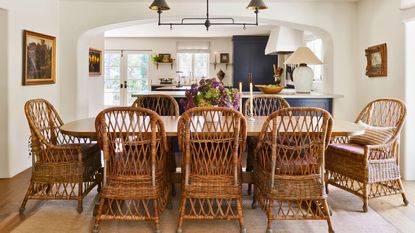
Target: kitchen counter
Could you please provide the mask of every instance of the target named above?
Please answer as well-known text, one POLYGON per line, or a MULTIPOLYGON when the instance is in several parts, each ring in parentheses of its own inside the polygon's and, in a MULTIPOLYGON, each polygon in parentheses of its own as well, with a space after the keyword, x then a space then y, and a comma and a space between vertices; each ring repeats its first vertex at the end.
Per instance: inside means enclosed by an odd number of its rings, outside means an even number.
MULTIPOLYGON (((317 91, 313 91, 310 93, 296 93, 294 89, 284 89, 283 91, 278 94, 269 94, 267 95, 273 96, 278 95, 276 96, 280 96, 284 98, 295 98, 316 99, 322 99, 322 98, 326 99, 330 99, 343 98, 343 95, 332 94, 316 92, 317 91)), ((171 96, 175 98, 182 98, 186 95, 184 90, 176 91, 164 91, 160 90, 162 91, 149 91, 140 93, 132 94, 133 97, 137 97, 150 94, 162 94, 171 96)), ((249 92, 243 92, 242 97, 243 98, 249 98, 249 92)), ((257 95, 265 95, 261 92, 255 92, 252 94, 257 95)), ((166 89, 171 89, 170 87, 166 87, 166 89)), ((181 87, 184 88, 188 88, 186 87, 181 87)))

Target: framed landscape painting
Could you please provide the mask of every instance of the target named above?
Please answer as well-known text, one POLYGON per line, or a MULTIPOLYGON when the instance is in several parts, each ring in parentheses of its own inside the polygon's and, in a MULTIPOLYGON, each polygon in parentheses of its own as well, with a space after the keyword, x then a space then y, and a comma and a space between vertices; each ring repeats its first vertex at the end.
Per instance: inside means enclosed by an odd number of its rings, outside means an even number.
POLYGON ((89 51, 89 75, 101 75, 102 58, 102 51, 90 48, 89 51))
POLYGON ((366 75, 369 77, 380 77, 387 76, 387 46, 385 42, 384 44, 380 44, 375 46, 372 46, 365 50, 365 52, 367 60, 366 75))
POLYGON ((56 82, 56 38, 52 36, 42 34, 25 30, 24 29, 23 36, 23 85, 31 85, 48 84, 52 84, 56 82))

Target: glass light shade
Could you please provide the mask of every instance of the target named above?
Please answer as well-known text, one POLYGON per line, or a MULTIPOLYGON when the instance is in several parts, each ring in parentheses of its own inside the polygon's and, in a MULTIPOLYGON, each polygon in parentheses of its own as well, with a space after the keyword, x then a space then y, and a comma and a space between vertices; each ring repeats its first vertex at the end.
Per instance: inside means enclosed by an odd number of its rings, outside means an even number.
POLYGON ((165 0, 154 0, 152 4, 151 4, 149 8, 152 10, 159 10, 163 11, 171 9, 170 8, 165 0))
POLYGON ((251 0, 248 6, 247 5, 247 9, 252 10, 263 10, 268 8, 263 1, 264 0, 251 0))
POLYGON ((285 64, 290 64, 294 65, 301 64, 310 64, 314 65, 323 64, 321 60, 307 47, 299 47, 285 62, 285 64))

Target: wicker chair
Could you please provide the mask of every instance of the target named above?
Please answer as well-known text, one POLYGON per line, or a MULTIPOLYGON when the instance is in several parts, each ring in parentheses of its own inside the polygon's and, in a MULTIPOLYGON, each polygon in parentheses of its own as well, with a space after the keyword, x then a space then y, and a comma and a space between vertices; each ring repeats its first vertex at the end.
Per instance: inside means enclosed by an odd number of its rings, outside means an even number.
POLYGON ((216 107, 203 107, 199 108, 193 108, 185 112, 180 119, 178 123, 178 137, 180 149, 183 153, 182 162, 182 168, 183 172, 182 181, 182 193, 179 219, 177 232, 182 233, 182 224, 184 219, 208 219, 239 220, 241 232, 246 232, 244 225, 242 205, 242 176, 241 156, 246 140, 246 121, 242 114, 230 108, 216 107))
POLYGON ((346 143, 339 143, 331 144, 326 153, 326 185, 330 184, 352 193, 363 199, 363 211, 368 212, 368 202, 369 198, 374 198, 388 195, 401 194, 405 205, 407 205, 408 201, 405 195, 400 174, 398 150, 399 152, 399 137, 406 114, 406 107, 400 100, 392 99, 379 99, 369 103, 357 117, 356 122, 360 121, 371 126, 380 127, 394 127, 393 136, 386 144, 361 146, 356 144, 346 143))
POLYGON ((174 98, 168 95, 155 94, 153 95, 149 95, 141 96, 136 99, 132 105, 132 107, 141 107, 150 109, 156 112, 158 115, 163 116, 174 116, 178 117, 179 115, 179 106, 174 98))
MULTIPOLYGON (((285 108, 289 108, 290 106, 288 102, 283 98, 278 96, 262 95, 257 95, 253 97, 253 116, 268 116, 272 113, 280 109, 285 108)), ((254 149, 257 144, 257 139, 252 137, 248 139, 248 148, 247 159, 246 172, 252 172, 253 168, 253 153, 254 149)), ((250 100, 246 100, 244 108, 244 112, 245 116, 249 116, 250 106, 250 100)), ((252 184, 248 184, 248 195, 251 195, 252 189, 252 184)))
MULTIPOLYGON (((172 97, 168 95, 156 94, 147 95, 141 96, 136 99, 132 105, 132 107, 141 107, 150 109, 154 111, 161 116, 170 116, 179 117, 179 106, 176 100, 172 97)), ((176 137, 169 137, 168 139, 170 148, 169 149, 170 154, 169 157, 171 160, 171 167, 170 169, 172 173, 176 172, 177 165, 175 151, 172 147, 177 144, 176 137)), ((174 196, 176 195, 176 191, 174 182, 172 182, 172 195, 174 196)), ((179 164, 180 167, 180 161, 179 164)))
POLYGON ((330 139, 332 124, 332 119, 329 113, 321 109, 315 108, 287 108, 272 113, 264 123, 255 152, 254 168, 253 173, 255 187, 254 192, 253 209, 258 201, 261 208, 266 214, 268 219, 267 232, 272 233, 272 220, 313 220, 322 219, 328 221, 329 232, 333 232, 329 211, 323 184, 323 167, 324 153, 330 139))
POLYGON ((104 182, 93 232, 99 232, 99 224, 101 220, 150 220, 155 222, 155 232, 160 232, 160 216, 170 199, 169 168, 166 134, 163 122, 156 113, 148 109, 142 108, 117 107, 104 110, 96 117, 96 128, 98 135, 98 144, 103 147, 105 161, 104 170, 104 182))
POLYGON ((28 199, 47 200, 78 200, 78 205, 77 209, 80 214, 83 209, 82 203, 85 196, 97 185, 99 190, 101 185, 102 177, 101 155, 98 147, 95 143, 91 143, 86 139, 81 139, 62 134, 59 127, 64 124, 53 106, 48 101, 41 99, 34 99, 25 103, 25 112, 31 132, 32 153, 32 175, 27 192, 20 208, 20 213, 23 213, 28 199))

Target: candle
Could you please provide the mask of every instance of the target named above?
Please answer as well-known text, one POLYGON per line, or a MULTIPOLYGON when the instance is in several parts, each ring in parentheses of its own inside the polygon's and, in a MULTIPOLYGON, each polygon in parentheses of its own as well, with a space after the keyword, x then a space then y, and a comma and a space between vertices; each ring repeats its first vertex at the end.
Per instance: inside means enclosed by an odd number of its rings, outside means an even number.
POLYGON ((249 77, 250 84, 249 82, 250 89, 250 112, 252 118, 254 114, 253 113, 253 85, 252 81, 253 83, 252 72, 249 77))
POLYGON ((240 98, 240 105, 239 109, 242 114, 242 102, 243 104, 242 99, 242 90, 243 92, 242 86, 242 82, 239 82, 239 86, 240 98))

